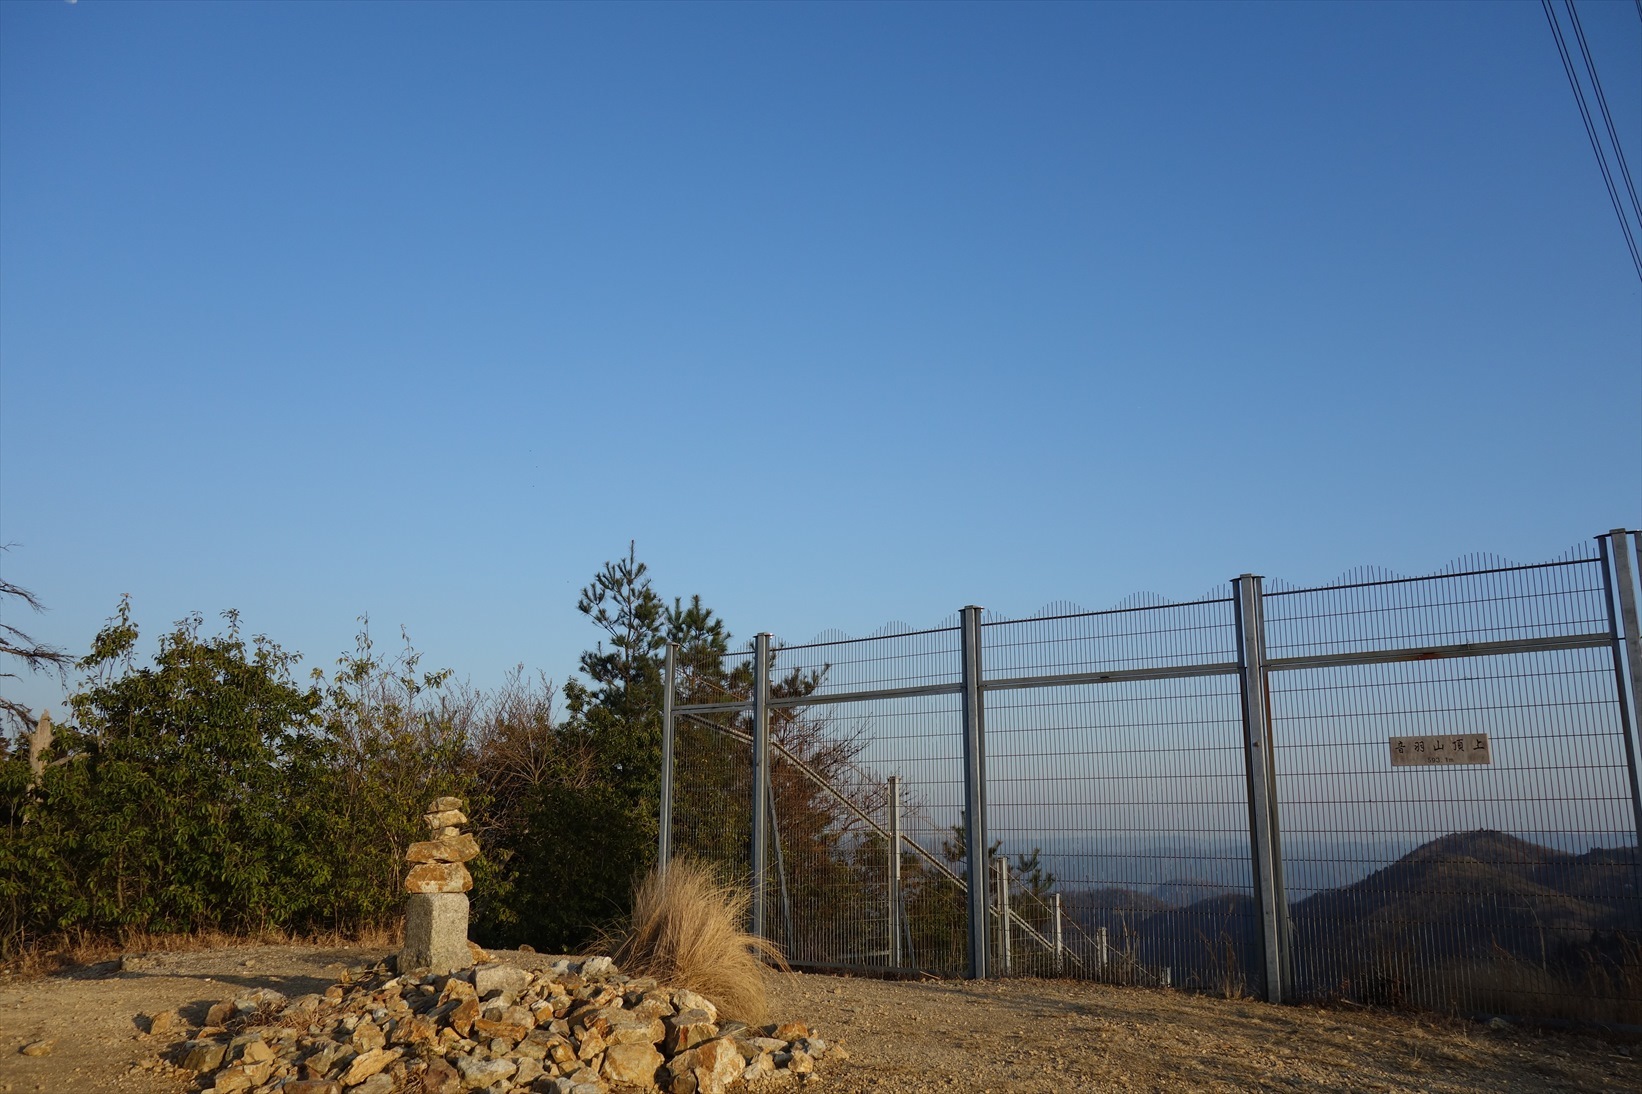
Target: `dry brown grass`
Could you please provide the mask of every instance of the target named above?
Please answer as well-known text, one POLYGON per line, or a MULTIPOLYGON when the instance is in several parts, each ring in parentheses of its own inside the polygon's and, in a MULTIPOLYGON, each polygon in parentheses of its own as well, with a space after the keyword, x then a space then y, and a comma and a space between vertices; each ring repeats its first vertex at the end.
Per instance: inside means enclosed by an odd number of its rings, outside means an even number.
POLYGON ((128 953, 167 952, 176 953, 208 951, 248 945, 284 945, 303 944, 337 948, 354 947, 369 949, 396 947, 402 942, 403 921, 396 921, 389 925, 363 928, 352 932, 332 931, 294 933, 275 928, 243 933, 230 933, 212 929, 181 933, 156 933, 140 930, 125 930, 114 936, 73 930, 15 944, 0 962, 0 976, 26 978, 50 975, 66 969, 115 960, 128 953))
POLYGON ((724 1017, 753 1024, 767 1020, 765 958, 786 968, 779 946, 742 930, 750 904, 749 892, 724 880, 709 864, 675 858, 664 873, 652 869, 635 888, 632 915, 620 933, 605 940, 613 958, 627 975, 652 977, 668 985, 691 989, 712 1001, 724 1017))
MULTIPOLYGON (((1498 948, 1491 960, 1454 966, 1454 979, 1464 986, 1456 994, 1461 995, 1461 1011, 1498 1014, 1529 1020, 1544 1018, 1636 1026, 1642 1023, 1642 947, 1620 938, 1622 961, 1616 965, 1591 960, 1582 973, 1544 969, 1498 948)), ((1431 1010, 1440 1009, 1440 997, 1417 1000, 1431 1010)))

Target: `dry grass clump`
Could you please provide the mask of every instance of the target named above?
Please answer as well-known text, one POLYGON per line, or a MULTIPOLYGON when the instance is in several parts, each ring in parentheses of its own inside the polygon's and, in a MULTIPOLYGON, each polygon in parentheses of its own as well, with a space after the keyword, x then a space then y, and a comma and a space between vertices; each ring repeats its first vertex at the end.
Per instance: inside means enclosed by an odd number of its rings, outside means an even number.
POLYGON ((674 859, 664 873, 653 869, 636 885, 631 918, 609 948, 618 966, 628 975, 652 977, 667 985, 691 989, 712 1001, 724 1017, 756 1025, 767 1018, 764 957, 786 968, 779 946, 742 930, 752 898, 747 890, 724 880, 711 866, 697 861, 674 859))

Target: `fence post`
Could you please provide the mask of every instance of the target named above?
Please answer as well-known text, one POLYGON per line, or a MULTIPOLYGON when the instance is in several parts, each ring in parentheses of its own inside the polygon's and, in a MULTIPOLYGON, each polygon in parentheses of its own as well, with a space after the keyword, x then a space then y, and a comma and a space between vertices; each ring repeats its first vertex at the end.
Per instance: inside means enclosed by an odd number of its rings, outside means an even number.
POLYGON ((795 947, 791 904, 779 820, 773 789, 767 766, 766 771, 766 788, 769 805, 769 845, 773 853, 775 868, 781 901, 783 935, 782 944, 791 955, 795 947))
POLYGON ((1102 926, 1095 929, 1095 963, 1097 968, 1105 969, 1109 960, 1109 936, 1107 927, 1102 926))
POLYGON ((659 808, 658 871, 664 873, 670 863, 673 804, 674 760, 674 717, 673 713, 676 664, 676 644, 669 642, 666 647, 664 675, 664 690, 662 714, 662 763, 659 808))
POLYGON ((964 829, 967 860, 969 978, 983 979, 988 977, 988 921, 989 917, 986 806, 986 769, 984 743, 984 718, 981 687, 981 607, 970 605, 961 611, 962 696, 963 700, 965 801, 964 829))
POLYGON ((769 758, 769 655, 770 633, 756 634, 754 643, 755 671, 753 712, 752 787, 752 820, 750 854, 752 898, 751 917, 751 933, 760 938, 768 938, 766 919, 767 863, 770 805, 769 758))
POLYGON ((902 966, 901 920, 901 888, 902 884, 901 859, 901 820, 899 776, 892 775, 887 778, 887 815, 889 838, 887 885, 890 943, 890 964, 894 969, 902 966))
POLYGON ((1054 967, 1057 974, 1061 974, 1064 970, 1064 958, 1062 916, 1062 898, 1060 893, 1056 891, 1053 895, 1053 914, 1054 918, 1053 931, 1054 957, 1054 967))
MULTIPOLYGON (((1624 741, 1633 813, 1633 827, 1638 847, 1642 849, 1642 785, 1639 781, 1638 760, 1636 749, 1638 704, 1642 704, 1642 625, 1639 621, 1635 576, 1631 566, 1630 534, 1625 528, 1611 530, 1606 538, 1598 537, 1604 557, 1603 570, 1610 631, 1613 641, 1613 657, 1622 734, 1624 741), (1617 585, 1620 619, 1615 619, 1613 594, 1617 585), (1621 619, 1623 623, 1623 637, 1617 625, 1621 619), (1630 694, 1627 700, 1627 682, 1630 694)), ((1637 866, 1638 883, 1642 883, 1642 861, 1637 866)))
POLYGON ((998 905, 999 949, 1002 975, 1012 975, 1012 943, 1010 927, 1010 894, 1008 861, 1005 856, 1000 855, 995 858, 998 872, 998 905))
POLYGON ((1250 814, 1251 863, 1256 906, 1260 917, 1266 1002, 1284 1002, 1288 976, 1288 912, 1281 870, 1276 789, 1265 656, 1262 578, 1245 573, 1234 580, 1248 806, 1250 814))

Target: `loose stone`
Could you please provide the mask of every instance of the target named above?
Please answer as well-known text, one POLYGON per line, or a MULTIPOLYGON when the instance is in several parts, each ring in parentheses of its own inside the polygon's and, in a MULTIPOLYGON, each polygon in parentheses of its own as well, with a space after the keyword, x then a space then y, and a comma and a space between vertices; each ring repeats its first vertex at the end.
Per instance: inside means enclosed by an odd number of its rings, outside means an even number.
POLYGON ((745 1066, 741 1053, 731 1041, 720 1039, 707 1042, 675 1056, 668 1066, 671 1078, 670 1090, 675 1094, 721 1094, 739 1077, 745 1066))
POLYGON ((428 862, 416 865, 408 872, 405 887, 406 891, 413 894, 454 893, 464 893, 471 890, 473 883, 471 875, 462 863, 442 863, 428 862))
POLYGON ((414 864, 434 862, 443 863, 464 863, 476 857, 481 852, 477 842, 472 835, 464 834, 437 838, 411 844, 406 854, 406 861, 414 864))
POLYGON ((338 1079, 344 1087, 350 1087, 381 1071, 400 1056, 399 1050, 378 1048, 361 1053, 352 1060, 347 1069, 338 1079))
POLYGON ((542 973, 493 962, 443 972, 358 970, 321 996, 310 996, 278 1006, 249 992, 235 998, 234 1036, 201 1037, 182 1045, 173 1058, 201 1073, 196 1089, 215 1094, 387 1094, 407 1088, 430 1094, 600 1094, 658 1090, 671 1094, 721 1094, 744 1085, 752 1092, 817 1082, 820 1057, 844 1059, 842 1046, 830 1046, 798 1022, 749 1030, 742 1022, 715 1022, 717 1011, 704 997, 624 975, 607 958, 561 963, 542 973))
POLYGON ((457 1061, 456 1066, 464 1085, 471 1089, 490 1085, 498 1081, 507 1079, 514 1075, 518 1068, 514 1062, 504 1059, 478 1059, 471 1057, 465 1057, 457 1061))
POLYGON ((492 964, 475 967, 473 974, 473 989, 480 999, 488 998, 494 993, 504 993, 514 998, 530 984, 531 976, 527 970, 504 964, 492 964))
POLYGON ((204 1071, 216 1069, 222 1063, 227 1047, 220 1042, 208 1040, 197 1040, 186 1043, 178 1062, 181 1067, 195 1071, 204 1071))
POLYGON ((612 1045, 607 1049, 600 1074, 606 1081, 654 1089, 657 1072, 665 1062, 665 1058, 653 1047, 653 1043, 622 1043, 612 1045))
POLYGON ((173 1031, 179 1023, 179 1016, 176 1010, 166 1010, 147 1016, 142 1024, 146 1026, 146 1032, 152 1035, 164 1035, 173 1031))

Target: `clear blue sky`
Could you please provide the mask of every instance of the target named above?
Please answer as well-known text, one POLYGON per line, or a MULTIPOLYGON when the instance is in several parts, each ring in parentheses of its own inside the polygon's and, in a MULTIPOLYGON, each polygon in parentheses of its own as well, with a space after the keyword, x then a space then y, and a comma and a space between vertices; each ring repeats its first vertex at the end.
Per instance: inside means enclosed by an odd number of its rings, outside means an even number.
MULTIPOLYGON (((1019 615, 1060 599, 1103 608, 1140 589, 1187 598, 1243 570, 1312 583, 1364 562, 1423 573, 1476 549, 1534 562, 1615 524, 1642 525, 1642 295, 1538 4, 766 5, 116 4, 0 3, 0 537, 4 578, 35 590, 52 612, 4 618, 79 653, 125 592, 150 638, 186 612, 240 608, 247 625, 329 667, 366 611, 384 639, 403 624, 433 663, 489 686, 518 661, 562 680, 595 633, 573 609, 577 588, 633 538, 663 594, 701 593, 741 637, 766 628, 795 643, 831 628, 861 635, 893 620, 926 626, 968 602, 1019 615)), ((1629 2, 1580 7, 1633 169, 1642 172, 1642 25, 1629 2)), ((61 707, 57 690, 37 680, 13 692, 61 707)))

